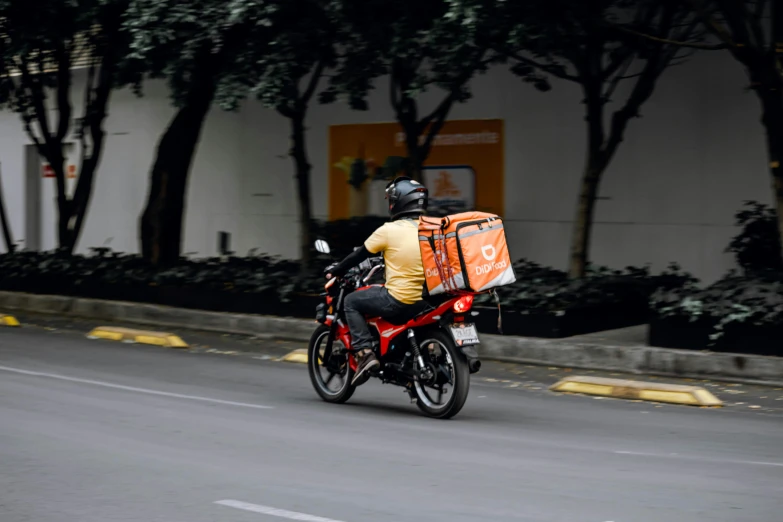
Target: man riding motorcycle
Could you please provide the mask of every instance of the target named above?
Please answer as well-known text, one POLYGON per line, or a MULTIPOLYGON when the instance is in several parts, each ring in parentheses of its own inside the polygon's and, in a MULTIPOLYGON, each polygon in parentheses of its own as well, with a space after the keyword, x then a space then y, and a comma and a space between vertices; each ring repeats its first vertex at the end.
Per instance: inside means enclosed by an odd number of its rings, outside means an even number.
POLYGON ((371 370, 380 365, 376 355, 377 345, 366 321, 365 316, 386 318, 393 317, 413 318, 427 306, 422 295, 425 281, 418 236, 418 216, 426 212, 428 204, 428 191, 425 186, 408 177, 400 177, 387 184, 386 191, 391 221, 381 226, 367 239, 362 247, 356 250, 339 263, 327 268, 327 278, 338 277, 371 256, 383 252, 386 274, 386 287, 376 286, 349 294, 345 300, 344 309, 352 340, 352 347, 356 352, 358 366, 352 384, 361 385, 369 379, 371 370))

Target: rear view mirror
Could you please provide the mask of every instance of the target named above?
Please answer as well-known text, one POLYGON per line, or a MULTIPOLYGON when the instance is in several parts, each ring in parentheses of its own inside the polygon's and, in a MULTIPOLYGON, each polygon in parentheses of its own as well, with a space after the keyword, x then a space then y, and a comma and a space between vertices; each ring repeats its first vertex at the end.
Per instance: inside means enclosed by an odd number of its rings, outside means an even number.
POLYGON ((330 253, 330 249, 329 244, 325 241, 320 239, 315 241, 315 247, 316 249, 319 253, 328 254, 330 253))

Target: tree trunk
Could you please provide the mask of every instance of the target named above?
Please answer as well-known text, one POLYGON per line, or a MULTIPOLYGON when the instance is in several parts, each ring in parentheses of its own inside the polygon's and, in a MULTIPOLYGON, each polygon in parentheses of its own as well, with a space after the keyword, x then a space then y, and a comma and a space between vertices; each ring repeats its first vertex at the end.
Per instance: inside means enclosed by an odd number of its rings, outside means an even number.
MULTIPOLYGON (((94 92, 87 98, 91 100, 85 110, 86 128, 82 129, 82 133, 89 131, 91 146, 89 155, 85 157, 85 150, 82 150, 82 160, 75 191, 70 204, 71 217, 69 221, 70 239, 68 246, 68 252, 72 254, 76 248, 83 226, 89 206, 94 185, 94 177, 100 163, 105 139, 103 124, 107 115, 107 109, 115 82, 114 77, 116 66, 113 55, 107 55, 104 59, 99 74, 99 80, 94 92)), ((93 89, 88 83, 87 89, 93 89)), ((81 146, 86 146, 84 139, 81 146)))
MULTIPOLYGON (((91 197, 94 184, 94 176, 99 164, 102 149, 104 134, 101 128, 93 136, 93 151, 90 158, 85 161, 80 170, 76 190, 74 196, 69 205, 70 217, 68 221, 68 229, 69 233, 67 245, 64 247, 70 255, 74 253, 81 233, 91 197)), ((100 127, 101 124, 96 124, 100 127)))
MULTIPOLYGON (((783 259, 783 167, 781 163, 783 159, 783 95, 779 89, 759 91, 759 96, 762 106, 762 122, 765 128, 766 140, 770 172, 778 224, 778 231, 781 247, 781 259, 783 259)), ((777 84, 783 84, 779 80, 777 84)))
POLYGON ((2 179, 0 175, 0 223, 2 227, 2 231, 7 253, 13 253, 15 250, 15 245, 10 231, 10 227, 7 219, 7 215, 5 207, 4 196, 2 188, 2 179))
POLYGON ((145 260, 156 266, 176 263, 180 258, 182 242, 183 219, 189 172, 205 119, 214 98, 216 86, 213 78, 204 78, 200 75, 195 75, 184 106, 180 108, 159 142, 156 158, 150 174, 150 190, 146 206, 140 220, 140 239, 142 255, 145 260))
POLYGON ((406 167, 406 175, 411 178, 422 183, 422 167, 424 159, 421 156, 421 147, 419 143, 419 137, 418 122, 414 121, 400 121, 405 137, 406 153, 408 160, 406 167))
POLYGON ((595 206, 600 180, 607 163, 603 151, 605 134, 604 127, 604 100, 602 94, 602 82, 600 78, 600 53, 592 52, 589 64, 593 67, 582 72, 584 79, 582 83, 585 96, 587 133, 587 152, 572 234, 569 263, 569 277, 574 278, 581 278, 585 276, 589 258, 590 243, 595 206))
POLYGON ((589 154, 581 181, 581 188, 572 233, 572 240, 570 257, 569 274, 570 278, 581 278, 585 276, 589 258, 589 252, 594 215, 595 205, 601 178, 604 169, 595 154, 589 154))
POLYGON ((306 141, 304 120, 305 116, 305 111, 298 111, 291 119, 291 135, 292 147, 290 153, 294 163, 297 183, 297 191, 299 207, 300 233, 300 252, 302 271, 310 269, 312 245, 312 213, 310 191, 310 178, 311 166, 308 160, 306 149, 306 141))
POLYGON ((55 174, 56 188, 57 221, 58 243, 58 249, 63 250, 69 250, 69 246, 72 242, 70 233, 69 224, 71 217, 71 200, 67 197, 66 188, 65 160, 62 150, 62 142, 58 141, 56 146, 46 146, 47 153, 45 157, 55 174))

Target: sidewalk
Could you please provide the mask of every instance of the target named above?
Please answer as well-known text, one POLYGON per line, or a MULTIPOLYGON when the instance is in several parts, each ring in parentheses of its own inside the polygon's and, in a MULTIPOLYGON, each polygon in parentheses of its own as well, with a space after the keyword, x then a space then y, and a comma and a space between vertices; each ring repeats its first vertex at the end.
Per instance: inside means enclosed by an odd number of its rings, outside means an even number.
MULTIPOLYGON (((645 346, 646 326, 642 326, 563 339, 545 339, 484 335, 479 350, 482 359, 542 366, 703 379, 709 379, 783 386, 783 358, 656 348, 645 346)), ((270 341, 307 342, 315 326, 314 321, 276 317, 216 313, 146 304, 4 292, 0 292, 0 312, 19 315, 30 313, 84 319, 96 326, 110 326, 145 325, 176 332, 181 329, 237 335, 270 341)))

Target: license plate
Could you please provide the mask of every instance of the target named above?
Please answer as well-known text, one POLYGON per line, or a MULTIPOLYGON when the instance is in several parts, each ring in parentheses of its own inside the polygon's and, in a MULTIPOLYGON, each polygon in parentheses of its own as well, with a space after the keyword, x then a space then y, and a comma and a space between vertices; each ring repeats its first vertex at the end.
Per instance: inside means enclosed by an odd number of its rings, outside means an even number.
POLYGON ((450 329, 455 341, 459 346, 468 345, 474 345, 480 343, 478 336, 477 330, 475 325, 470 323, 456 323, 451 325, 450 329))

